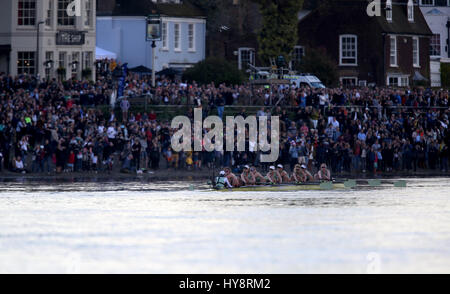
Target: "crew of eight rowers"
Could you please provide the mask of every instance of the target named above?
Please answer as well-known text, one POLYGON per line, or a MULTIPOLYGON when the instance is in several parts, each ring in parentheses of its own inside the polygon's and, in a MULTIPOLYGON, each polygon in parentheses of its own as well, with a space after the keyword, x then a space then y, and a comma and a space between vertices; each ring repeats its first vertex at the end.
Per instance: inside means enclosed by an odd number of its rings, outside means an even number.
POLYGON ((255 169, 257 168, 245 165, 243 171, 239 177, 232 173, 231 169, 227 167, 222 171, 220 173, 217 181, 223 183, 225 187, 235 187, 259 185, 270 184, 302 183, 317 181, 331 181, 331 174, 324 162, 320 167, 319 171, 313 176, 307 169, 305 165, 296 164, 292 175, 290 175, 284 170, 283 165, 279 164, 276 166, 270 166, 269 171, 265 177, 255 169))

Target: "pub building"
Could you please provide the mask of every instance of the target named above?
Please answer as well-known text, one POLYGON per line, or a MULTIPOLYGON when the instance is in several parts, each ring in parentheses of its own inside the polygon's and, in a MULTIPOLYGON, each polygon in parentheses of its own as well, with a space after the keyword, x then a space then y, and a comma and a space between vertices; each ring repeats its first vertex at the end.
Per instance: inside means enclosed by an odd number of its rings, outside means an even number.
POLYGON ((96 37, 95 18, 96 0, 2 0, 0 15, 0 72, 14 76, 22 74, 37 75, 41 78, 59 78, 63 80, 75 77, 79 79, 83 77, 93 79, 95 75, 95 51, 96 37), (73 13, 68 13, 67 8, 70 4, 73 13))

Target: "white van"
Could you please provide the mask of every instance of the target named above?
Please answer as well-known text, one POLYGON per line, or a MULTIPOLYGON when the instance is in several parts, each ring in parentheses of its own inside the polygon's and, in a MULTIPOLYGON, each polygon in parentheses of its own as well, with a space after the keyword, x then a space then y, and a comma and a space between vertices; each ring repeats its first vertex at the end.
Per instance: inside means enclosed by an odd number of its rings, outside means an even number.
POLYGON ((325 88, 325 87, 321 81, 315 76, 310 74, 301 74, 299 75, 284 75, 283 78, 284 79, 290 80, 291 84, 297 86, 295 87, 308 86, 312 88, 325 88))

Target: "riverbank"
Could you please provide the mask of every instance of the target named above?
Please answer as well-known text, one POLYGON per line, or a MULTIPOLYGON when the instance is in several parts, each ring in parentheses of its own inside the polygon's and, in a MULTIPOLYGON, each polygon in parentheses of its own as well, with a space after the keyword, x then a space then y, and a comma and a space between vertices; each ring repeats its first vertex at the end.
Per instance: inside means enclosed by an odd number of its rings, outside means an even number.
MULTIPOLYGON (((184 170, 162 169, 160 170, 146 172, 139 174, 134 173, 130 174, 115 172, 108 173, 106 172, 89 172, 51 173, 36 173, 22 174, 6 171, 0 172, 0 182, 24 181, 27 182, 41 181, 56 182, 75 181, 82 182, 113 182, 146 181, 151 182, 178 181, 197 182, 210 180, 213 176, 213 169, 206 169, 190 171, 184 170)), ((419 170, 415 172, 411 171, 384 172, 375 174, 367 172, 365 173, 349 173, 333 174, 333 177, 338 178, 361 179, 370 179, 375 178, 386 179, 397 178, 420 177, 450 177, 450 172, 443 172, 436 170, 419 170)))

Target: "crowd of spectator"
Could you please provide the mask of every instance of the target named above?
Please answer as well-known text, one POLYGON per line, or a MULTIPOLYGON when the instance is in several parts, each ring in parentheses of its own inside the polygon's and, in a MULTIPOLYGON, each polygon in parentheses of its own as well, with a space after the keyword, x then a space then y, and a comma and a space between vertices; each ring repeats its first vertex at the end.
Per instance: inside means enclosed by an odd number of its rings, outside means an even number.
POLYGON ((247 141, 245 152, 218 151, 212 152, 176 152, 171 149, 171 138, 176 130, 171 128, 169 120, 161 120, 153 109, 148 112, 130 112, 130 102, 136 96, 149 95, 152 104, 165 105, 186 105, 187 117, 193 118, 193 108, 202 107, 203 116, 212 115, 224 116, 225 105, 239 106, 240 112, 233 115, 280 116, 280 155, 277 163, 293 168, 296 163, 305 164, 312 172, 322 163, 326 163, 334 173, 347 172, 379 172, 414 171, 421 169, 448 171, 449 143, 449 90, 442 90, 370 88, 348 89, 315 89, 280 86, 253 88, 248 85, 199 85, 195 83, 185 83, 165 78, 158 78, 156 88, 151 88, 149 78, 130 73, 125 80, 124 98, 120 102, 121 111, 111 110, 105 113, 98 105, 108 105, 116 86, 111 70, 104 70, 95 82, 70 80, 65 82, 55 80, 39 81, 29 76, 11 77, 0 73, 0 169, 19 173, 108 172, 138 173, 163 168, 184 169, 189 170, 228 166, 239 169, 247 163, 267 170, 267 165, 260 162, 261 151, 254 147, 256 143, 247 141), (254 110, 255 105, 259 105, 258 111, 254 110))

